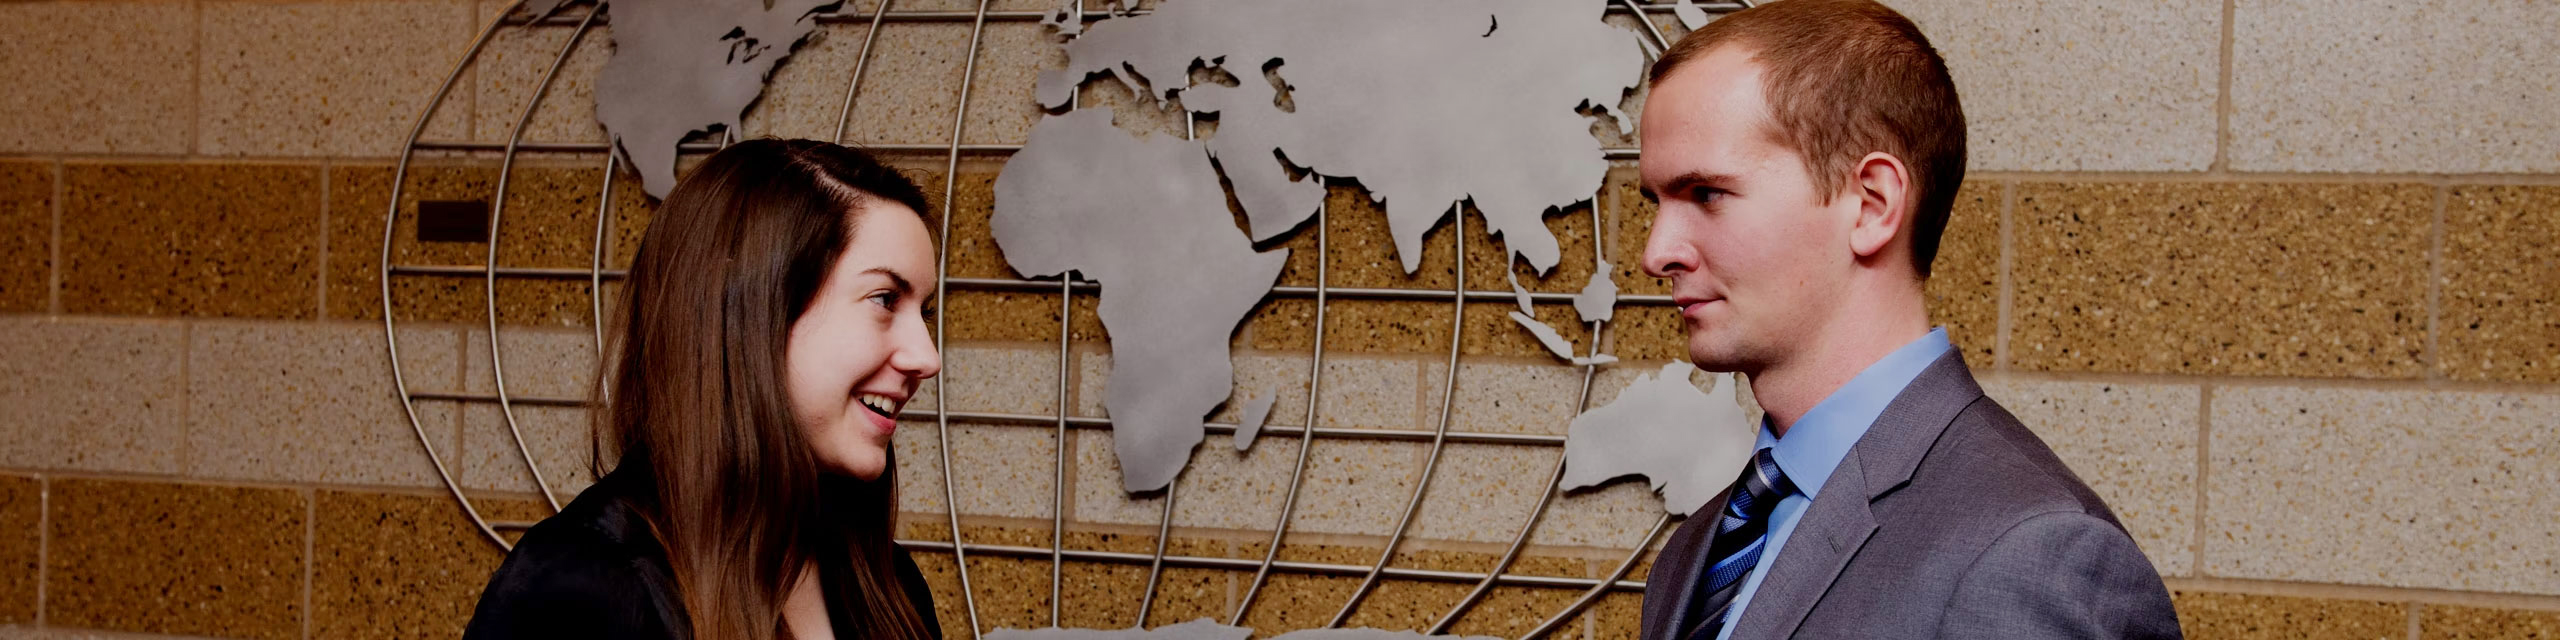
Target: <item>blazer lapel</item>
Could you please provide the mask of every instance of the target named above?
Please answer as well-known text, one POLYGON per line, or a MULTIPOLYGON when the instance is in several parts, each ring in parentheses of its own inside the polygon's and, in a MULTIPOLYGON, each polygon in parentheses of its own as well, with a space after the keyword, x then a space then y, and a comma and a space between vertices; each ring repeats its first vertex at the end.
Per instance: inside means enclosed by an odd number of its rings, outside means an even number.
POLYGON ((1695 623, 1688 614, 1688 602, 1705 594, 1698 593, 1701 577, 1708 571, 1710 549, 1730 490, 1729 486, 1686 519, 1680 530, 1657 556, 1657 563, 1648 576, 1647 618, 1652 622, 1644 640, 1679 640, 1679 633, 1695 623), (1657 592, 1673 596, 1659 599, 1650 596, 1657 592), (1651 587, 1658 581, 1670 581, 1658 589, 1651 587), (1657 602, 1664 606, 1655 608, 1657 602))
POLYGON ((1801 517, 1742 614, 1731 638, 1784 638, 1793 635, 1811 609, 1877 528, 1867 497, 1857 450, 1845 456, 1824 490, 1801 517))
POLYGON ((1878 527, 1870 505, 1911 481, 1918 465, 1956 416, 1983 395, 1958 351, 1952 351, 1931 364, 1894 398, 1826 481, 1824 490, 1803 514, 1738 621, 1732 638, 1785 638, 1793 635, 1817 602, 1878 527))

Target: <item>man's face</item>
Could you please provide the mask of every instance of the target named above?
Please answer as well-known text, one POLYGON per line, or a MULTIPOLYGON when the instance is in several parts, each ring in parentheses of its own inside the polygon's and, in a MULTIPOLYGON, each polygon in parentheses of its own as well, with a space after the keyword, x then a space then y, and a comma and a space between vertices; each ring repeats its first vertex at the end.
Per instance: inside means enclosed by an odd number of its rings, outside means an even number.
POLYGON ((1799 155, 1776 141, 1763 88, 1763 68, 1744 47, 1723 46, 1678 68, 1651 89, 1641 122, 1641 169, 1643 185, 1659 204, 1643 255, 1646 272, 1669 279, 1688 334, 1687 345, 1692 360, 1706 370, 1755 373, 1787 359, 1818 338, 1837 308, 1856 262, 1848 240, 1860 199, 1843 196, 1824 203, 1799 155))

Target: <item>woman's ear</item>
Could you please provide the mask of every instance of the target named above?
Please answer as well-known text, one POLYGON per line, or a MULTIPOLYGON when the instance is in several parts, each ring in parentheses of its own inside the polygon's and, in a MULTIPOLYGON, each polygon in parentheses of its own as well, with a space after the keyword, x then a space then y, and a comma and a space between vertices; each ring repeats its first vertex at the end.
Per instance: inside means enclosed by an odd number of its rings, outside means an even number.
POLYGON ((1859 199, 1859 208, 1850 238, 1853 252, 1861 258, 1873 258, 1885 252, 1901 229, 1908 224, 1911 188, 1909 168, 1898 158, 1884 152, 1873 152, 1860 159, 1852 172, 1851 194, 1859 199))

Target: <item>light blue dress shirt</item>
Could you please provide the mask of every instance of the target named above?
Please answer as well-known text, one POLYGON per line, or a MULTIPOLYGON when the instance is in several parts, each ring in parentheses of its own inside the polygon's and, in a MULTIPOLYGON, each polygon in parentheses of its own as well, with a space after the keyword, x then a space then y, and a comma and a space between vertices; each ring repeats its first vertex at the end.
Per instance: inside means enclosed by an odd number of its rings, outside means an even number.
POLYGON ((1765 418, 1754 449, 1770 448, 1783 475, 1799 489, 1773 507, 1762 554, 1737 593, 1717 640, 1729 638, 1769 569, 1778 558, 1805 509, 1818 496, 1836 467, 1892 400, 1923 371, 1952 348, 1944 328, 1937 328, 1872 364, 1801 417, 1781 439, 1773 435, 1765 418))

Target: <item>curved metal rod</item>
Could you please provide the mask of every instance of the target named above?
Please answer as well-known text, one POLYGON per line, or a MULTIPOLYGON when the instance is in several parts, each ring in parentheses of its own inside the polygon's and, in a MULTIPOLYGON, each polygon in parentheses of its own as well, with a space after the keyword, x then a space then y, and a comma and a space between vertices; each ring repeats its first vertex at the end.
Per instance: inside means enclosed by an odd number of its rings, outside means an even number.
POLYGON ((1166 558, 1167 545, 1170 535, 1170 527, 1176 503, 1176 494, 1179 484, 1180 471, 1167 483, 1162 512, 1145 589, 1133 628, 1144 628, 1156 596, 1166 558))
MULTIPOLYGON (((832 142, 842 144, 849 119, 851 110, 865 74, 868 59, 892 0, 882 0, 874 11, 862 45, 857 54, 857 60, 842 103, 832 142)), ((980 17, 983 21, 983 10, 980 17)))
MULTIPOLYGON (((1543 494, 1504 553, 1479 584, 1425 631, 1424 635, 1438 635, 1446 631, 1469 609, 1491 591, 1497 581, 1514 563, 1548 507, 1560 492, 1559 486, 1565 470, 1565 458, 1559 449, 1557 459, 1543 490, 1543 494)), ((1592 202, 1593 240, 1595 277, 1609 277, 1604 240, 1609 229, 1605 216, 1607 188, 1596 191, 1592 202)), ((1584 365, 1584 377, 1578 397, 1576 415, 1586 412, 1598 364, 1584 365)), ((1590 354, 1596 358, 1605 339, 1606 320, 1596 320, 1589 323, 1591 336, 1590 354)))
POLYGON ((1452 341, 1438 422, 1426 462, 1413 493, 1380 555, 1360 584, 1327 624, 1328 629, 1342 626, 1361 602, 1375 587, 1405 535, 1424 497, 1446 444, 1463 338, 1466 265, 1464 207, 1453 205, 1454 230, 1452 235, 1455 252, 1452 341))
POLYGON ((561 507, 528 447, 513 411, 504 373, 499 323, 499 300, 495 288, 501 226, 517 145, 557 75, 601 11, 589 13, 572 33, 530 97, 511 134, 508 146, 502 158, 489 218, 487 260, 488 269, 484 278, 485 305, 495 393, 509 433, 545 501, 555 514, 561 507))
POLYGON ((1622 579, 1645 554, 1654 542, 1673 522, 1671 513, 1666 512, 1659 516, 1657 522, 1646 536, 1636 544, 1627 557, 1606 577, 1575 601, 1523 635, 1519 640, 1537 640, 1553 632, 1557 627, 1595 602, 1607 592, 1618 580, 1622 579))
POLYGON ((613 211, 612 204, 614 178, 618 167, 618 156, 606 153, 606 157, 595 227, 595 238, 591 248, 591 262, 589 272, 591 307, 591 326, 593 330, 597 361, 601 364, 605 358, 603 331, 602 282, 603 264, 608 248, 606 244, 608 225, 613 211))
MULTIPOLYGON (((967 118, 971 83, 979 56, 990 0, 979 0, 959 90, 945 172, 939 237, 945 239, 938 247, 935 300, 946 299, 949 271, 951 221, 954 215, 953 201, 956 194, 957 166, 967 118)), ((947 375, 935 377, 935 409, 945 509, 953 547, 955 567, 972 639, 983 636, 967 565, 951 463, 951 430, 948 410, 947 375)), ((946 314, 936 314, 934 335, 937 353, 947 352, 946 314)))
POLYGON ((1062 601, 1063 529, 1065 521, 1068 439, 1070 435, 1069 414, 1070 392, 1068 381, 1071 359, 1070 347, 1074 272, 1061 274, 1061 288, 1057 409, 1053 487, 1050 604, 1050 627, 1060 627, 1062 601))
MULTIPOLYGON (((1561 450, 1546 482, 1544 492, 1522 523, 1518 533, 1494 565, 1474 588, 1424 632, 1425 636, 1442 634, 1493 589, 1500 578, 1512 567, 1539 523, 1545 510, 1556 498, 1565 469, 1565 459, 1561 450)), ((1577 404, 1577 415, 1587 407, 1598 364, 1584 365, 1585 374, 1577 404)), ((1593 354, 1597 355, 1605 322, 1595 321, 1591 324, 1593 354)))
POLYGON ((403 185, 419 139, 465 70, 471 68, 494 34, 505 22, 505 16, 522 8, 523 0, 519 0, 499 15, 477 36, 425 106, 408 136, 392 177, 377 273, 386 344, 395 391, 407 418, 441 480, 476 528, 490 541, 502 549, 512 551, 512 544, 496 532, 464 493, 423 427, 402 370, 391 283, 392 264, 403 185))
MULTIPOLYGON (((1061 622, 1064 548, 1063 537, 1067 499, 1070 389, 1068 384, 1071 362, 1070 344, 1072 333, 1072 296, 1077 273, 1071 270, 1060 275, 1059 358, 1057 380, 1057 417, 1054 450, 1055 455, 1053 484, 1050 604, 1050 627, 1059 627, 1061 622)), ((846 109, 840 116, 837 137, 841 140, 845 114, 849 115, 852 94, 849 88, 846 109)), ((1082 0, 1076 0, 1074 12, 1080 23, 1083 12, 1082 0)), ((1081 107, 1079 97, 1071 94, 1069 101, 1071 110, 1081 107)), ((860 81, 861 64, 858 60, 854 82, 857 87, 860 81)), ((872 35, 877 33, 879 15, 875 15, 872 35)), ((863 54, 866 59, 870 42, 867 37, 863 54)), ((888 0, 882 0, 881 13, 885 13, 888 0)))
MULTIPOLYGON (((1317 240, 1314 328, 1310 372, 1307 386, 1308 400, 1305 422, 1309 427, 1302 429, 1297 456, 1288 488, 1265 555, 1227 623, 1231 626, 1239 626, 1268 577, 1288 528, 1304 479, 1316 428, 1321 396, 1321 373, 1323 369, 1328 250, 1327 225, 1328 200, 1320 200, 1315 220, 1317 240)), ((1310 174, 1320 188, 1328 188, 1321 175, 1310 174)))
POLYGON ((1667 51, 1672 44, 1661 29, 1641 9, 1633 0, 1617 0, 1623 5, 1629 8, 1638 22, 1643 26, 1646 34, 1650 36, 1650 41, 1653 46, 1648 49, 1649 57, 1657 57, 1667 51))

